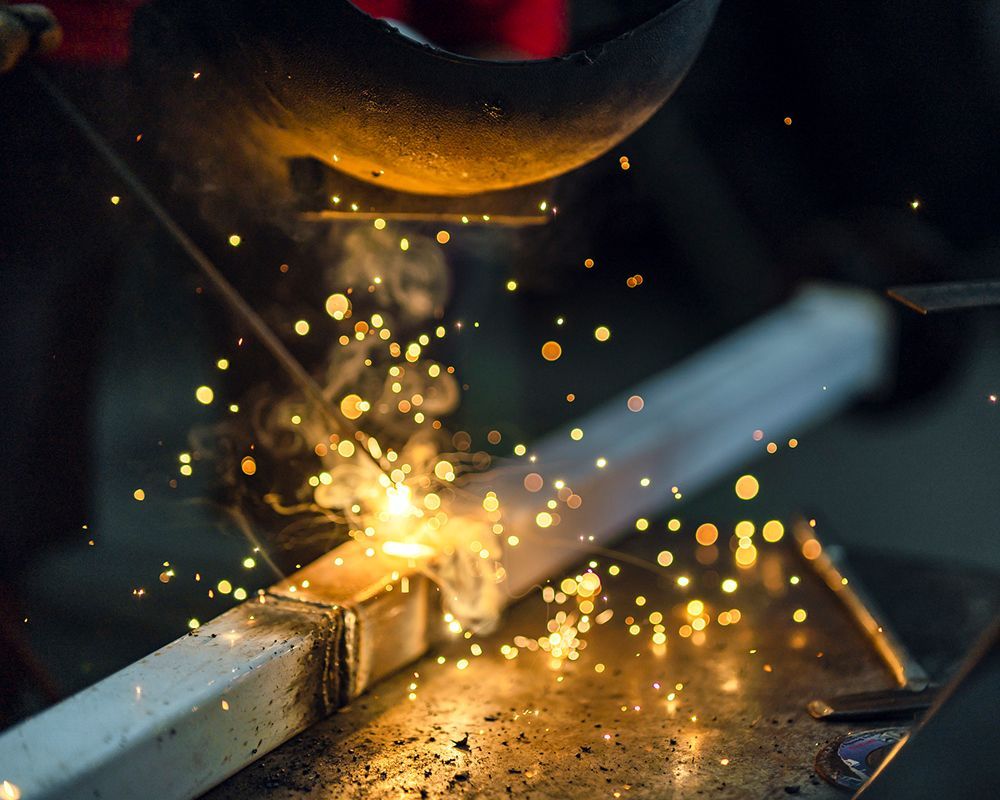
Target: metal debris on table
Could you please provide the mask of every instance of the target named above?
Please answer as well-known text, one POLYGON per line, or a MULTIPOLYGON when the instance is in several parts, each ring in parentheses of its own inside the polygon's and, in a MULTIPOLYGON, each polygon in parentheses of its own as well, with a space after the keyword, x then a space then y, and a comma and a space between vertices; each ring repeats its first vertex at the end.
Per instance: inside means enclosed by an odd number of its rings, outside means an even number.
POLYGON ((638 535, 622 554, 597 558, 611 618, 595 613, 588 626, 559 615, 577 611, 571 599, 558 603, 559 580, 513 607, 497 632, 484 639, 460 639, 394 676, 349 708, 319 724, 208 794, 210 800, 241 798, 358 797, 373 798, 524 795, 534 797, 672 797, 704 792, 716 797, 841 796, 812 772, 817 749, 848 728, 811 719, 804 706, 820 690, 832 693, 886 688, 891 681, 881 661, 833 596, 786 543, 763 549, 753 569, 737 569, 712 546, 685 544, 678 536, 671 570, 652 568, 662 539, 638 535), (573 638, 577 659, 555 658, 536 642, 565 635, 573 638), (723 587, 726 580, 739 581, 739 592, 731 595, 723 587))

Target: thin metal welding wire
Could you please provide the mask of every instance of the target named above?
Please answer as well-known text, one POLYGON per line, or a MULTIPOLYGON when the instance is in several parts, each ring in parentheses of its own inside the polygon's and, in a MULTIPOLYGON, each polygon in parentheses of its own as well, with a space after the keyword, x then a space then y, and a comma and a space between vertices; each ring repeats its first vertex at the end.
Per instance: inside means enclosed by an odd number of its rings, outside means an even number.
MULTIPOLYGON (((132 192, 155 217, 164 229, 195 263, 232 311, 248 326, 320 412, 338 434, 354 435, 355 428, 337 416, 319 385, 205 254, 182 229, 136 175, 125 163, 101 134, 96 130, 68 97, 40 70, 36 68, 31 71, 33 76, 78 131, 85 137, 113 171, 128 185, 132 192)), ((364 448, 357 448, 364 458, 370 456, 364 448)), ((372 459, 381 473, 381 467, 372 459)))
POLYGON ((259 539, 246 517, 238 507, 226 509, 229 516, 235 523, 246 539, 253 547, 255 552, 265 563, 279 581, 284 579, 286 575, 271 557, 267 549, 259 539))

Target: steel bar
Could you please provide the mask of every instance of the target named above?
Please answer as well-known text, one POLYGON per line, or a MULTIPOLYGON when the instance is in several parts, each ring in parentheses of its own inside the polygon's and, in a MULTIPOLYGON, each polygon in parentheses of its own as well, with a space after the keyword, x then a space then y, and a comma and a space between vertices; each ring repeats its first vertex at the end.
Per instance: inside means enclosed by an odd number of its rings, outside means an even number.
POLYGON ((900 688, 843 694, 831 696, 826 699, 813 699, 807 705, 807 710, 814 719, 836 722, 851 721, 866 719, 885 719, 903 717, 913 717, 919 712, 928 709, 936 699, 938 694, 938 688, 930 686, 921 691, 913 691, 907 688, 900 688))
MULTIPOLYGON (((330 553, 256 599, 226 613, 187 636, 0 736, 0 778, 18 786, 25 798, 154 796, 160 800, 194 798, 427 650, 442 630, 436 588, 412 562, 365 549, 354 541, 330 553)), ((525 468, 500 470, 487 480, 503 499, 506 529, 522 541, 503 556, 511 599, 582 558, 580 537, 593 537, 592 545, 609 544, 636 514, 664 506, 674 483, 693 493, 754 454, 753 429, 760 427, 775 435, 803 427, 877 386, 886 373, 891 331, 883 302, 864 292, 814 287, 754 324, 635 389, 645 400, 641 426, 620 397, 576 423, 588 432, 580 443, 561 430, 538 443, 532 468, 563 479, 585 498, 586 515, 568 511, 560 525, 542 531, 534 525, 539 501, 522 487, 525 468), (636 500, 639 476, 651 476, 650 492, 636 500), (604 470, 595 467, 597 457, 608 458, 604 470)))
POLYGON ((553 207, 556 181, 548 181, 496 192, 486 192, 457 198, 396 191, 354 178, 315 159, 294 157, 288 161, 289 180, 301 219, 312 222, 340 220, 370 220, 382 218, 388 221, 434 222, 479 226, 509 226, 542 225, 552 220, 556 212, 553 207), (332 197, 340 199, 331 207, 332 197))
POLYGON ((931 678, 911 654, 892 628, 887 618, 851 571, 842 549, 835 545, 822 546, 813 527, 805 519, 797 519, 793 526, 793 533, 805 560, 842 602, 848 612, 868 638, 892 674, 899 686, 913 692, 921 692, 929 686, 931 678))
POLYGON ((894 287, 887 290, 887 295, 921 314, 1000 305, 1000 280, 985 280, 913 285, 894 287))

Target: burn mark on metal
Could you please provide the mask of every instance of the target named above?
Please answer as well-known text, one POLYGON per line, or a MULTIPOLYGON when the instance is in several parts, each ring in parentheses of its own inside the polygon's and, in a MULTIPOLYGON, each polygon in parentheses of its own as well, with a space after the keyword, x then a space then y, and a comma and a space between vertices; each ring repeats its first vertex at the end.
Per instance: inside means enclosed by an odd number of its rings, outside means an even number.
MULTIPOLYGON (((276 606, 292 613, 307 616, 317 620, 315 627, 316 634, 313 650, 318 656, 321 666, 318 675, 318 689, 314 692, 319 716, 326 716, 349 701, 351 688, 356 667, 352 661, 355 650, 353 643, 348 641, 355 634, 354 613, 345 606, 298 599, 272 590, 265 594, 265 604, 269 609, 276 606)), ((306 691, 312 691, 314 687, 309 687, 306 691)))

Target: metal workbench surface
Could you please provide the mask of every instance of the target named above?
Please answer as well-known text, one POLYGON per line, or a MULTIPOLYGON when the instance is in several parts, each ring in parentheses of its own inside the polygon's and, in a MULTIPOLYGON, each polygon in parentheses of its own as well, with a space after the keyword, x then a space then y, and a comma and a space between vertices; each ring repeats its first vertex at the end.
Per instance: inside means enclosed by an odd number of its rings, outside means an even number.
MULTIPOLYGON (((815 577, 787 539, 771 545, 758 540, 759 558, 751 569, 738 569, 724 544, 715 563, 702 564, 712 553, 691 543, 691 536, 649 532, 633 536, 619 555, 596 555, 613 619, 577 635, 586 642, 577 659, 554 667, 548 654, 523 647, 525 640, 548 636, 547 621, 576 604, 545 603, 539 590, 513 606, 492 636, 455 640, 375 688, 371 693, 244 770, 208 795, 211 800, 359 797, 374 798, 469 796, 664 798, 706 795, 713 797, 846 797, 816 777, 812 767, 819 748, 853 726, 814 721, 805 711, 805 702, 818 696, 892 686, 891 677, 830 592, 815 577), (692 620, 687 603, 700 598, 711 620, 703 638, 679 635, 679 628, 692 620), (656 553, 669 545, 675 558, 668 569, 656 565, 656 553), (655 612, 661 613, 666 644, 653 643, 655 612), (739 621, 721 627, 718 614, 739 608, 739 621), (740 586, 733 594, 722 592, 721 581, 731 576, 740 586), (522 644, 512 659, 500 650, 522 644), (808 614, 802 623, 792 619, 799 608, 808 614), (621 567, 616 577, 607 575, 611 562, 621 567)), ((998 607, 990 576, 951 572, 931 565, 868 556, 856 565, 918 658, 940 679, 998 607)))

